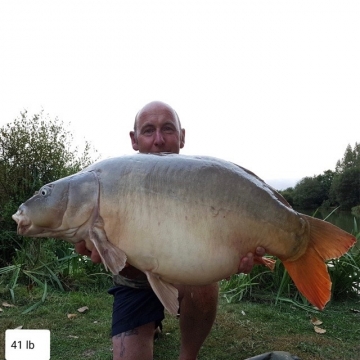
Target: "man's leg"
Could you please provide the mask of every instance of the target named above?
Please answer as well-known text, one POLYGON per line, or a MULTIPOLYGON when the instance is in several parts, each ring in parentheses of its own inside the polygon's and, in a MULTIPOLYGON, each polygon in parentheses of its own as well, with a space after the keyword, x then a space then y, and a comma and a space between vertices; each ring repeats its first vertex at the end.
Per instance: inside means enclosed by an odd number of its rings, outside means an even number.
POLYGON ((127 331, 119 334, 112 337, 113 349, 113 360, 153 360, 153 347, 154 339, 155 323, 153 322, 138 327, 132 330, 127 331))
POLYGON ((109 290, 114 297, 112 324, 113 360, 149 360, 153 358, 153 346, 155 329, 161 322, 164 318, 164 307, 150 288, 142 289, 138 289, 125 286, 117 286, 109 290))
POLYGON ((196 359, 200 349, 211 329, 215 319, 216 315, 218 300, 218 295, 219 287, 217 282, 206 286, 177 286, 179 291, 180 309, 180 327, 181 337, 180 360, 194 360, 196 359))

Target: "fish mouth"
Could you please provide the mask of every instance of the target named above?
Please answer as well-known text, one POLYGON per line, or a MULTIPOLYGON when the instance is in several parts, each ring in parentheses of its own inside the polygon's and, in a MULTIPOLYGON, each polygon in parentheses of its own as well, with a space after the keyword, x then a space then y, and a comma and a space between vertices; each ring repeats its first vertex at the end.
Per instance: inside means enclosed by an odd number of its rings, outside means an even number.
POLYGON ((75 244, 83 239, 75 238, 78 228, 62 229, 55 229, 44 227, 39 226, 33 223, 33 221, 24 213, 23 209, 19 209, 16 213, 12 215, 13 220, 17 223, 17 234, 22 236, 35 237, 47 237, 62 238, 67 241, 74 244, 75 244))
POLYGON ((30 219, 23 215, 21 211, 17 211, 16 213, 12 215, 13 221, 14 219, 17 224, 17 234, 22 235, 23 235, 29 232, 30 226, 31 228, 32 223, 30 220, 30 219))

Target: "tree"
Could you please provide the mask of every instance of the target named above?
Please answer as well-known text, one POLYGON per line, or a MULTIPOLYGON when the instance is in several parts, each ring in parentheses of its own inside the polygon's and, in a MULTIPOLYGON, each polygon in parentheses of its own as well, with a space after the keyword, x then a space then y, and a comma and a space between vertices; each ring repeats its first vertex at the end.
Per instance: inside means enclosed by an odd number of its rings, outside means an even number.
POLYGON ((72 148, 73 136, 58 118, 52 119, 42 111, 31 118, 25 110, 18 119, 0 128, 0 233, 0 251, 3 250, 0 258, 3 263, 10 260, 16 246, 16 241, 7 235, 15 231, 16 225, 11 216, 22 202, 34 194, 42 185, 78 171, 92 162, 90 155, 91 145, 86 141, 84 151, 79 155, 78 147, 72 148))
POLYGON ((358 143, 356 142, 353 150, 354 154, 354 164, 356 168, 360 168, 360 143, 358 143))
POLYGON ((360 144, 356 143, 353 149, 349 143, 346 149, 343 158, 336 163, 336 171, 326 170, 323 174, 311 177, 305 177, 297 184, 291 193, 288 191, 282 192, 283 196, 292 200, 295 207, 302 209, 306 209, 315 208, 320 206, 325 207, 340 205, 345 209, 353 207, 360 204, 359 196, 360 186, 359 187, 360 155, 360 144))
POLYGON ((327 170, 323 172, 323 174, 317 176, 317 178, 321 185, 325 194, 327 194, 328 193, 331 186, 331 184, 336 173, 330 170, 327 170))
POLYGON ((295 187, 292 194, 293 203, 295 207, 302 209, 311 209, 316 208, 326 203, 327 205, 329 202, 329 194, 331 186, 335 173, 330 170, 326 170, 323 174, 311 177, 306 177, 300 180, 295 187))
POLYGON ((332 201, 331 202, 330 192, 331 186, 336 173, 330 170, 325 170, 322 175, 317 175, 316 178, 319 183, 321 188, 320 187, 319 197, 323 199, 322 200, 321 206, 324 207, 328 207, 334 204, 336 202, 332 201))
POLYGON ((351 146, 349 143, 345 151, 344 155, 342 159, 337 161, 336 166, 336 171, 337 173, 341 173, 348 169, 355 168, 355 167, 360 168, 360 144, 356 143, 355 142, 354 148, 353 150, 351 146))
POLYGON ((324 193, 322 184, 318 177, 314 176, 315 177, 306 177, 301 180, 297 184, 294 189, 293 198, 294 206, 300 209, 312 209, 320 206, 326 198, 324 197, 324 193))
POLYGON ((330 198, 332 202, 336 202, 345 209, 349 209, 353 206, 359 205, 360 201, 359 196, 359 186, 360 178, 359 180, 360 162, 360 144, 356 142, 353 149, 349 143, 342 159, 337 161, 336 166, 336 175, 334 176, 330 191, 330 198))
POLYGON ((353 167, 353 168, 346 169, 343 173, 337 175, 333 182, 331 191, 336 200, 343 209, 350 209, 355 206, 360 204, 360 168, 353 167))
POLYGON ((294 188, 290 187, 284 190, 280 190, 279 192, 292 207, 294 205, 293 196, 294 192, 294 188))

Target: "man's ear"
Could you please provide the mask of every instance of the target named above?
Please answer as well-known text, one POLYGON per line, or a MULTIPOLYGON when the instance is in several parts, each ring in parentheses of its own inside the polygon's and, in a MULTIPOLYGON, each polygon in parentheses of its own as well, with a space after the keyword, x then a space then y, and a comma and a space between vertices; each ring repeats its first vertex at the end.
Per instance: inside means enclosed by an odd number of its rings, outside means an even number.
POLYGON ((183 148, 185 144, 185 129, 181 129, 180 144, 180 148, 183 148))
POLYGON ((133 149, 136 151, 140 150, 139 149, 137 139, 134 131, 130 131, 130 136, 132 144, 133 149))

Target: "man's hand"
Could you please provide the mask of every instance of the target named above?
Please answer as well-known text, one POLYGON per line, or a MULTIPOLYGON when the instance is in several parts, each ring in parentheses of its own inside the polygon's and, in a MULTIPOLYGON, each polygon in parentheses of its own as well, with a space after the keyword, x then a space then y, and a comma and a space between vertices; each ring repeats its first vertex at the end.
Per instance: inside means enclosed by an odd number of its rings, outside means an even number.
POLYGON ((75 251, 80 254, 83 255, 89 256, 94 263, 101 263, 102 261, 100 256, 98 252, 95 247, 91 251, 87 249, 85 241, 82 241, 75 244, 75 251))
POLYGON ((265 255, 265 249, 261 247, 257 247, 256 250, 255 255, 252 253, 251 252, 242 258, 241 257, 240 263, 238 269, 238 273, 246 273, 244 274, 250 273, 251 269, 252 270, 254 263, 254 257, 261 257, 265 255))

